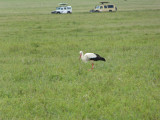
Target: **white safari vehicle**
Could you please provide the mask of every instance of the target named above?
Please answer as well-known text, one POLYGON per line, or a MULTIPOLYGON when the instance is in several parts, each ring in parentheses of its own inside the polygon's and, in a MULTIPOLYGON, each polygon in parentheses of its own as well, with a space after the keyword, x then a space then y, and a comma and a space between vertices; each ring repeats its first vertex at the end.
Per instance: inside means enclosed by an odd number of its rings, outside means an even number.
POLYGON ((53 14, 61 14, 70 13, 71 15, 72 11, 72 7, 71 6, 67 6, 67 3, 59 3, 59 7, 56 7, 56 10, 51 12, 53 14))

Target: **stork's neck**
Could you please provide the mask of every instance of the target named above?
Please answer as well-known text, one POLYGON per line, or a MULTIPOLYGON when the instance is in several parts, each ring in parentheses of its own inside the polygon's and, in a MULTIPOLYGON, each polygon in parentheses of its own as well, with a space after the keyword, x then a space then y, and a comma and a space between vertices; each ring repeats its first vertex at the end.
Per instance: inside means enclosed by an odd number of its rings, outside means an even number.
POLYGON ((83 52, 81 52, 81 57, 85 57, 83 55, 83 52))

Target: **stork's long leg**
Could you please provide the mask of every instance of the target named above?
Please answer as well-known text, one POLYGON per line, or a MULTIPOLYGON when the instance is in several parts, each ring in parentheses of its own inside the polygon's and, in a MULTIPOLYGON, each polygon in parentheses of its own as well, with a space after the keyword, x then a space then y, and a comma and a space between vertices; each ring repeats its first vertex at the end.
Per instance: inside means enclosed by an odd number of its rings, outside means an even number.
POLYGON ((87 71, 89 71, 94 69, 94 63, 90 63, 92 64, 92 68, 87 71))
POLYGON ((92 63, 92 68, 91 69, 95 68, 94 67, 94 63, 92 63))

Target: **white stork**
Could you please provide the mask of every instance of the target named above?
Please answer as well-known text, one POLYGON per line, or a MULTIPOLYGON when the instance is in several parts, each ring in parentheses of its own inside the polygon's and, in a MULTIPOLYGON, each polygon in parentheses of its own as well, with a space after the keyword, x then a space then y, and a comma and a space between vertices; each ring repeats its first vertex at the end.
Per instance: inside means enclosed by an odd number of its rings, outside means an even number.
MULTIPOLYGON (((106 61, 105 58, 104 58, 99 55, 95 53, 86 53, 84 56, 83 53, 84 52, 80 51, 80 57, 82 60, 82 61, 86 63, 86 62, 90 61, 106 61)), ((92 62, 92 68, 91 69, 95 68, 94 67, 94 63, 92 62)))

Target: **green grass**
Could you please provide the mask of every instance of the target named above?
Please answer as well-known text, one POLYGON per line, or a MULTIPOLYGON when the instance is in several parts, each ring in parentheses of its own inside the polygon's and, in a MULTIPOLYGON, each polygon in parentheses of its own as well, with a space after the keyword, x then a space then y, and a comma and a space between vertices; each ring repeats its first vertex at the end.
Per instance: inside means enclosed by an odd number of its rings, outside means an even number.
POLYGON ((48 1, 37 0, 33 2, 32 0, 0 0, 0 120, 22 120, 27 119, 44 120, 56 120, 60 119, 65 120, 141 120, 160 120, 160 29, 160 17, 159 0, 140 0, 115 1, 119 11, 115 13, 102 13, 96 14, 88 13, 89 9, 92 9, 97 2, 96 0, 68 1, 73 7, 74 14, 68 15, 51 15, 50 13, 60 1, 46 0, 48 1), (87 70, 92 67, 90 63, 85 64, 78 60, 80 50, 87 52, 94 52, 99 54, 106 58, 107 62, 95 62, 95 68, 92 72, 87 70))

